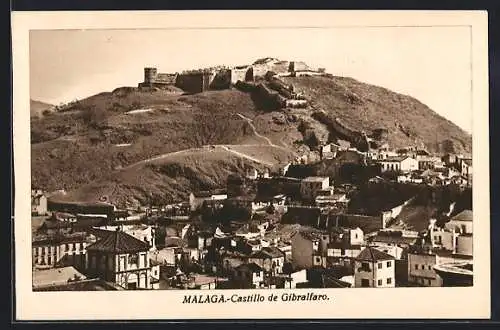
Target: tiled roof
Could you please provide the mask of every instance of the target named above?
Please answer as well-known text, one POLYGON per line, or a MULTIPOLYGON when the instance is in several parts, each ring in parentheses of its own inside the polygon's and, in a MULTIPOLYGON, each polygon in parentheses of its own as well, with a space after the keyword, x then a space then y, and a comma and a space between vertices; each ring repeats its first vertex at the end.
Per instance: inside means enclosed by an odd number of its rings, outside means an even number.
POLYGON ((336 278, 332 276, 326 275, 322 275, 322 286, 325 288, 347 288, 351 287, 351 284, 336 278))
POLYGON ((279 249, 275 247, 265 247, 258 251, 255 252, 250 255, 250 258, 262 259, 279 258, 284 256, 284 253, 279 249))
POLYGON ((367 247, 363 250, 362 250, 356 259, 362 261, 372 261, 372 262, 384 260, 392 260, 395 258, 394 257, 373 247, 367 247))
POLYGON ((452 218, 451 217, 451 221, 473 221, 473 212, 470 210, 464 210, 452 218))
POLYGON ((236 267, 237 270, 242 270, 247 269, 253 272, 258 272, 263 270, 260 266, 255 263, 251 262, 253 263, 243 264, 239 265, 241 266, 236 267))
POLYGON ((415 243, 417 239, 416 237, 409 237, 390 235, 378 235, 373 237, 370 241, 373 242, 387 243, 402 244, 408 244, 410 245, 415 243))
POLYGON ((120 230, 119 229, 106 237, 87 247, 87 250, 99 251, 113 253, 131 253, 143 251, 147 251, 149 248, 148 244, 132 236, 127 234, 120 230))
POLYGON ((385 159, 380 161, 383 162, 400 162, 408 158, 411 158, 408 156, 389 156, 385 159))
POLYGON ((284 252, 279 249, 280 248, 274 247, 272 247, 268 246, 270 247, 265 247, 261 250, 264 252, 274 258, 284 257, 284 252))
POLYGON ((472 166, 472 159, 463 159, 463 162, 469 166, 472 166))

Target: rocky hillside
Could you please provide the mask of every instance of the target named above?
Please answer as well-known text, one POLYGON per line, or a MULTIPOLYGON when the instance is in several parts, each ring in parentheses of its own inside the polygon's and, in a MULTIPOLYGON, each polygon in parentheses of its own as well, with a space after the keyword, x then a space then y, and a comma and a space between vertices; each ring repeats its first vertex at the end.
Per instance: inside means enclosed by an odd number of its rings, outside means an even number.
POLYGON ((110 195, 112 201, 125 204, 143 202, 152 194, 167 201, 183 199, 190 190, 222 186, 229 172, 243 173, 250 166, 273 166, 283 164, 322 141, 344 139, 352 132, 365 132, 379 143, 386 142, 395 148, 421 142, 431 150, 465 152, 471 151, 471 136, 415 99, 375 86, 365 84, 349 78, 323 76, 283 78, 308 99, 311 105, 305 108, 270 111, 261 110, 250 93, 232 89, 185 95, 178 89, 144 91, 131 87, 122 87, 110 92, 101 93, 80 101, 70 103, 40 117, 33 117, 31 124, 32 162, 32 184, 49 191, 64 189, 70 192, 65 198, 76 200, 94 200, 103 195, 110 195), (197 153, 201 147, 205 153, 197 153), (155 159, 164 162, 157 165, 155 159), (207 157, 207 150, 213 152, 207 157))
MULTIPOLYGON (((378 135, 373 130, 384 131, 383 138, 384 142, 388 142, 390 146, 395 148, 424 143, 429 151, 442 152, 455 152, 470 153, 472 148, 472 137, 458 126, 436 113, 424 104, 412 97, 396 93, 384 88, 363 83, 351 78, 329 76, 316 76, 312 77, 302 76, 304 77, 284 78, 288 83, 292 83, 296 90, 305 94, 313 103, 313 108, 326 112, 331 122, 338 118, 347 127, 360 132, 364 131, 367 135, 378 135)), ((330 127, 333 140, 338 132, 330 127)))

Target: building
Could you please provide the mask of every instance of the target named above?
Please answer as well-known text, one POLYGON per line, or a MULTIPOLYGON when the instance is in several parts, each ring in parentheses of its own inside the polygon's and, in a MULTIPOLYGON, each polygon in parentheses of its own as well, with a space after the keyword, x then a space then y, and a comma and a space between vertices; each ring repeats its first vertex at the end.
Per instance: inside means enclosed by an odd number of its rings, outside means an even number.
POLYGON ((300 190, 301 197, 306 200, 310 200, 314 201, 318 195, 324 195, 320 192, 328 191, 330 186, 330 179, 327 177, 307 177, 301 181, 300 190))
POLYGON ((45 215, 47 214, 48 206, 48 202, 47 197, 39 190, 32 191, 31 202, 31 211, 32 215, 45 215))
POLYGON ((355 287, 395 287, 395 258, 392 256, 373 247, 366 247, 355 259, 354 269, 355 287))
POLYGON ((37 270, 33 271, 33 277, 32 282, 33 290, 36 290, 48 287, 62 285, 73 282, 85 280, 87 278, 72 266, 68 266, 66 267, 54 268, 41 270, 37 270))
MULTIPOLYGON (((125 233, 145 242, 149 245, 151 251, 156 250, 156 246, 155 231, 154 227, 148 225, 142 224, 136 225, 124 225, 120 226, 121 230, 125 233)), ((115 231, 119 228, 116 226, 106 226, 104 227, 99 228, 106 231, 115 231)))
POLYGON ((87 271, 89 275, 100 278, 106 281, 113 282, 126 289, 150 289, 157 288, 159 284, 152 282, 152 266, 149 259, 148 252, 150 248, 149 244, 132 236, 125 233, 121 230, 117 229, 95 243, 87 247, 87 271))
POLYGON ((473 286, 473 263, 469 262, 455 262, 453 263, 448 263, 434 266, 435 271, 442 280, 442 285, 445 287, 452 287, 473 286))
POLYGON ((72 233, 74 234, 65 233, 50 235, 40 235, 34 238, 32 245, 32 263, 34 268, 48 268, 69 266, 73 266, 78 269, 84 269, 86 264, 86 250, 87 246, 95 242, 97 237, 83 233, 72 233))
POLYGON ((473 175, 472 166, 472 159, 468 158, 464 158, 461 162, 461 175, 467 179, 467 183, 468 185, 472 185, 472 179, 473 175))
POLYGON ((314 231, 298 231, 291 237, 292 249, 292 265, 294 269, 307 269, 316 264, 323 265, 323 256, 326 256, 327 252, 327 246, 330 241, 329 235, 314 231))
POLYGON ((255 263, 245 263, 240 265, 234 269, 233 278, 233 282, 236 288, 246 289, 253 288, 259 288, 263 287, 264 283, 264 269, 255 263))
POLYGON ((437 287, 442 286, 442 280, 440 276, 435 272, 434 268, 438 262, 438 257, 434 252, 427 253, 419 251, 413 251, 408 254, 408 282, 414 285, 422 286, 437 287))
POLYGON ((409 172, 413 171, 418 170, 418 161, 412 157, 406 156, 387 156, 386 158, 378 161, 381 167, 381 172, 392 171, 409 172))
POLYGON ((283 266, 285 262, 285 253, 278 248, 269 246, 270 247, 264 247, 259 251, 252 253, 249 257, 249 262, 255 263, 261 267, 265 272, 270 273, 274 275, 283 273, 283 266))
POLYGON ((335 193, 331 195, 320 195, 315 198, 315 205, 319 207, 337 207, 335 206, 347 207, 350 200, 349 199, 345 193, 335 193))
POLYGON ((445 224, 445 228, 451 231, 455 231, 459 232, 463 234, 473 234, 473 212, 470 210, 464 210, 453 217, 445 224))
POLYGON ((138 87, 161 88, 159 89, 165 88, 168 86, 174 86, 176 82, 178 74, 176 73, 158 73, 157 68, 151 67, 145 67, 144 70, 144 82, 139 83, 138 87))
POLYGON ((194 211, 200 209, 203 204, 203 202, 208 201, 222 201, 228 198, 227 193, 223 190, 214 190, 212 191, 208 191, 192 192, 189 196, 189 203, 191 211, 194 211))
POLYGON ((108 203, 104 202, 94 202, 88 203, 72 202, 58 201, 49 199, 47 203, 48 211, 53 212, 60 212, 69 213, 77 215, 77 218, 102 218, 105 220, 110 221, 114 219, 114 215, 116 208, 113 204, 108 203))
POLYGON ((373 245, 389 247, 395 246, 400 247, 404 249, 407 249, 416 242, 418 238, 415 236, 406 236, 403 232, 399 231, 380 231, 374 236, 369 238, 370 245, 373 245))

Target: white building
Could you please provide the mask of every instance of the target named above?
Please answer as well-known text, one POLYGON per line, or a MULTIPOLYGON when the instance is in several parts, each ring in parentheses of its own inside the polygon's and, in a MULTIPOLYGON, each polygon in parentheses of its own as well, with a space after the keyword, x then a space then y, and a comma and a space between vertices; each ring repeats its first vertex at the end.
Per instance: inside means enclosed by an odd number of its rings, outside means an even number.
POLYGON ((329 190, 330 185, 330 181, 328 177, 307 177, 301 181, 300 190, 301 197, 308 200, 314 200, 319 195, 321 191, 325 191, 329 190))
POLYGON ((470 210, 464 210, 450 219, 450 221, 445 224, 445 228, 451 231, 459 232, 462 234, 473 234, 473 212, 470 210))
POLYGON ((377 162, 380 164, 382 172, 391 171, 395 171, 408 172, 418 170, 418 161, 415 159, 408 156, 391 156, 377 162))
POLYGON ((355 287, 395 287, 395 258, 392 256, 373 247, 366 247, 357 257, 355 260, 354 274, 355 282, 355 287))

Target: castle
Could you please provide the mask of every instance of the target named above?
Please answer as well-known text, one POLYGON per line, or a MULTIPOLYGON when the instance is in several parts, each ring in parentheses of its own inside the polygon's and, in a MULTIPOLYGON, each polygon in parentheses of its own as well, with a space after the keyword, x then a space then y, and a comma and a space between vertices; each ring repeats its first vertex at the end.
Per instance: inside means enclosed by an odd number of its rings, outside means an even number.
POLYGON ((144 81, 138 84, 138 88, 167 88, 167 86, 175 86, 189 93, 198 93, 210 90, 216 90, 227 89, 234 85, 239 81, 246 82, 254 82, 257 80, 265 78, 268 72, 281 76, 319 75, 325 73, 325 69, 312 69, 308 65, 301 61, 282 61, 275 58, 268 57, 257 60, 252 65, 236 66, 231 68, 223 67, 218 67, 205 69, 185 71, 180 73, 158 73, 157 68, 149 67, 144 68, 144 81))

